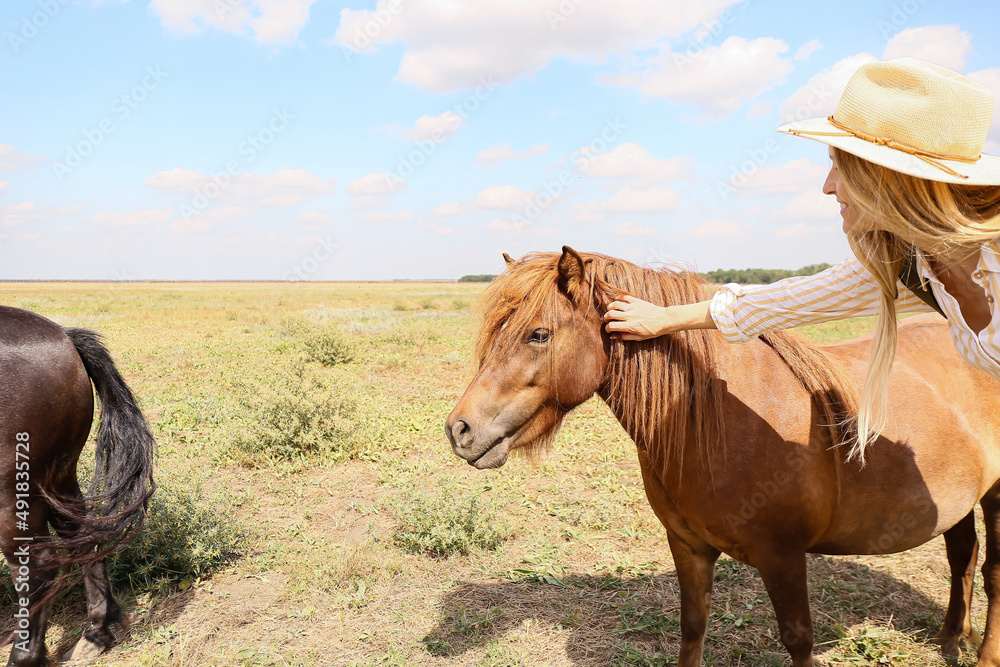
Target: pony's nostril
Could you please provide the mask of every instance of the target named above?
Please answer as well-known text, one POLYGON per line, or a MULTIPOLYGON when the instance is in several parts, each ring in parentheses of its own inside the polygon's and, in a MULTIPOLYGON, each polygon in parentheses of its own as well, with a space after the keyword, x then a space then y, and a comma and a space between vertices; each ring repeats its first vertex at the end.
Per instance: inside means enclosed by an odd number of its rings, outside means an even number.
POLYGON ((451 429, 452 443, 461 448, 465 446, 465 442, 471 433, 471 427, 463 420, 457 420, 451 429))

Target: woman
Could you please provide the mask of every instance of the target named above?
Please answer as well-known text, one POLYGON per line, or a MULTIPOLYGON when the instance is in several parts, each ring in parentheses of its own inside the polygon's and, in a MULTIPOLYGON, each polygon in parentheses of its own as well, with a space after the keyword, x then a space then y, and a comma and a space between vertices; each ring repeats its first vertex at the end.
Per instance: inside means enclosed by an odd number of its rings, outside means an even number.
POLYGON ((815 276, 790 278, 770 285, 744 287, 725 284, 710 301, 662 308, 630 296, 612 303, 605 317, 607 331, 628 340, 641 340, 685 329, 718 328, 730 342, 743 342, 768 331, 861 315, 878 315, 868 374, 864 385, 858 420, 858 439, 850 452, 863 460, 865 447, 884 426, 888 376, 896 347, 896 313, 936 310, 899 282, 908 253, 915 252, 915 269, 948 321, 954 343, 964 358, 975 367, 1000 379, 1000 232, 1000 158, 982 153, 992 116, 993 96, 984 86, 951 70, 914 59, 903 58, 860 66, 849 82, 832 116, 799 121, 780 127, 779 131, 828 143, 833 163, 822 190, 840 202, 844 229, 855 256, 815 276))

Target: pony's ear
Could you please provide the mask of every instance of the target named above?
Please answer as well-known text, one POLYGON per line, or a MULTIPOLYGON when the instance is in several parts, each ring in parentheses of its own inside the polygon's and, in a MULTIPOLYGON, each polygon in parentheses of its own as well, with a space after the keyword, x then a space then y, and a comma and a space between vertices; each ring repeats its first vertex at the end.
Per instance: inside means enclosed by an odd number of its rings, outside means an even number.
POLYGON ((574 301, 578 301, 584 292, 585 270, 585 262, 578 252, 568 246, 563 246, 562 253, 558 263, 558 288, 574 301))
POLYGON ((510 266, 516 262, 512 257, 505 252, 503 253, 502 253, 506 266, 508 267, 510 266))

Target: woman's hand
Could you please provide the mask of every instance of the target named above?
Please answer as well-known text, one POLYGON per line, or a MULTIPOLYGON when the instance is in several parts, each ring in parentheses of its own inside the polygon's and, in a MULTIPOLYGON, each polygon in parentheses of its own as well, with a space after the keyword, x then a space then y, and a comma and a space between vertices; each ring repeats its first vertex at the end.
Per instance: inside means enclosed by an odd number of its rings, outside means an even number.
POLYGON ((619 300, 612 302, 604 316, 605 328, 610 334, 620 334, 622 341, 640 341, 683 330, 716 328, 715 323, 710 314, 709 301, 674 306, 660 307, 630 295, 625 295, 619 300))
POLYGON ((631 341, 640 341, 659 336, 665 333, 666 319, 665 314, 666 308, 657 306, 630 295, 624 295, 620 300, 612 302, 604 316, 605 326, 608 333, 619 333, 622 340, 631 341))

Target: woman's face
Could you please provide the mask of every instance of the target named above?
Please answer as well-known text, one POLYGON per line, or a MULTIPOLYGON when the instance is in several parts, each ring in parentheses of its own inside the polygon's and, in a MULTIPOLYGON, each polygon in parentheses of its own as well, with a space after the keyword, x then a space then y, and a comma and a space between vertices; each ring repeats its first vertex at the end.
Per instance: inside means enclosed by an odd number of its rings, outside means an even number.
POLYGON ((865 231, 870 231, 862 221, 860 211, 852 203, 840 177, 832 147, 828 152, 832 163, 831 168, 823 186, 823 193, 835 196, 840 205, 843 224, 843 231, 847 234, 859 234, 865 231))

